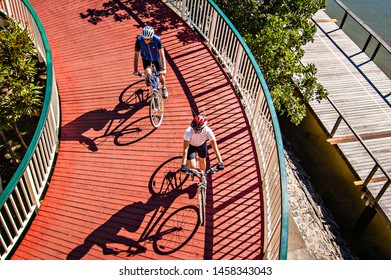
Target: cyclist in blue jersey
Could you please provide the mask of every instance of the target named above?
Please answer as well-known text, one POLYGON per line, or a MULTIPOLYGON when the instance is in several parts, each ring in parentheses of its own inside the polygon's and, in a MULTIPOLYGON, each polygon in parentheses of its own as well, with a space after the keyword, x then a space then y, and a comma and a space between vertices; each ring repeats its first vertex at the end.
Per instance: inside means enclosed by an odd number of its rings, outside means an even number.
POLYGON ((168 98, 168 93, 167 89, 165 85, 166 65, 166 61, 165 57, 163 44, 161 38, 154 33, 154 29, 150 26, 145 26, 142 30, 142 34, 137 37, 135 45, 134 64, 134 74, 137 75, 138 73, 138 62, 140 54, 141 55, 144 71, 146 78, 146 82, 149 87, 150 81, 149 79, 152 74, 152 64, 155 65, 156 70, 159 75, 160 73, 160 82, 162 86, 162 90, 163 98, 168 98))
POLYGON ((206 116, 202 115, 196 115, 192 121, 190 126, 186 130, 184 136, 184 140, 181 171, 183 172, 187 172, 188 168, 196 169, 198 165, 199 170, 206 171, 206 166, 207 146, 206 141, 209 140, 216 156, 217 160, 218 160, 217 169, 221 170, 224 169, 224 166, 222 158, 218 148, 216 138, 212 130, 207 125, 207 120, 206 116), (197 161, 196 153, 199 156, 197 161))

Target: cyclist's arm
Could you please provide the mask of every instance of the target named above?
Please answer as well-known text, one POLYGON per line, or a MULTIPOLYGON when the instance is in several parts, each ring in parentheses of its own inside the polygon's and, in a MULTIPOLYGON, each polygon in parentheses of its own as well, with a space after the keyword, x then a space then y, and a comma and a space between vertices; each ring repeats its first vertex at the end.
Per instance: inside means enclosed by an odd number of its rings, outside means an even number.
POLYGON ((189 147, 189 143, 191 142, 184 140, 183 145, 182 163, 182 165, 186 165, 187 163, 187 156, 189 147))
POLYGON ((134 54, 134 74, 137 74, 138 70, 138 62, 140 53, 139 51, 135 51, 134 54))
POLYGON ((218 147, 216 140, 210 140, 211 145, 214 151, 218 161, 219 162, 223 163, 223 161, 219 150, 218 147))

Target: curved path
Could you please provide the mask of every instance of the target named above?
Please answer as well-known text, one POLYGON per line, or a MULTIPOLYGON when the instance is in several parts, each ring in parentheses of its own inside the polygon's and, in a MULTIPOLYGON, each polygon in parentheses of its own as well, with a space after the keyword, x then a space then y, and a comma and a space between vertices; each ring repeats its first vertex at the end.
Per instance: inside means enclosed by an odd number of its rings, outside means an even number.
MULTIPOLYGON (((229 81, 215 59, 195 33, 172 11, 161 2, 152 0, 146 5, 140 1, 96 0, 73 1, 65 0, 50 1, 30 0, 44 26, 52 49, 62 108, 61 139, 56 166, 41 208, 26 235, 11 259, 262 259, 263 229, 263 200, 252 138, 240 103, 229 81), (199 112, 204 110, 215 133, 226 166, 225 170, 213 175, 212 189, 208 192, 207 221, 205 228, 197 224, 195 184, 179 172, 183 132, 192 119, 192 110, 199 112), (153 25, 163 40, 168 60, 168 83, 169 97, 166 101, 166 114, 161 128, 153 130, 148 118, 147 89, 141 80, 132 75, 134 40, 145 24, 153 25), (168 193, 156 194, 161 189, 170 189, 168 193)), ((217 163, 213 151, 209 146, 211 164, 217 163)))

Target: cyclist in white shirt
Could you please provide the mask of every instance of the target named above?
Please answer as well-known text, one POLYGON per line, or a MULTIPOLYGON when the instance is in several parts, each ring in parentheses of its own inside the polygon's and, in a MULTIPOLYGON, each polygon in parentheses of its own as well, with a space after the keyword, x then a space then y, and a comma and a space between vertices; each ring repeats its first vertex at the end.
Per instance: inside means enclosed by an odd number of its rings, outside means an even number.
POLYGON ((216 155, 218 162, 217 169, 221 170, 224 169, 224 166, 222 158, 218 148, 216 138, 212 130, 207 125, 207 118, 203 115, 195 116, 190 126, 186 130, 184 136, 184 141, 182 159, 182 163, 181 172, 187 172, 188 168, 195 169, 197 168, 197 162, 199 170, 206 171, 206 166, 207 146, 206 141, 209 140, 214 151, 216 155), (196 154, 198 154, 198 162, 196 159, 196 154))

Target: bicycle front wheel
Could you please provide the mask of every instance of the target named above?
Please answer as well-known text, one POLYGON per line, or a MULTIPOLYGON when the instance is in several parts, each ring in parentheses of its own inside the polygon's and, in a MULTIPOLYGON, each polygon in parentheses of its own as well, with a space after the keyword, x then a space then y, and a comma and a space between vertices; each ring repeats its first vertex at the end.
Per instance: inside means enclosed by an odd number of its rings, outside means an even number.
POLYGON ((163 119, 164 113, 164 102, 163 98, 159 92, 157 90, 153 89, 151 93, 151 99, 149 111, 150 119, 152 125, 156 128, 158 128, 161 124, 163 119))
POLYGON ((200 224, 203 226, 205 225, 206 213, 206 188, 201 186, 199 187, 198 196, 199 215, 200 224))

